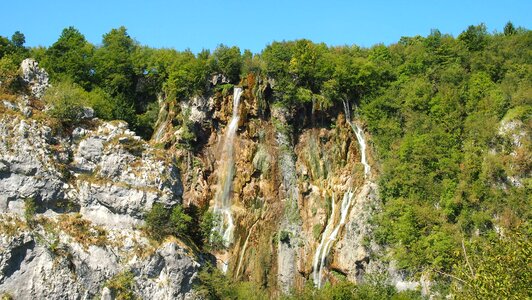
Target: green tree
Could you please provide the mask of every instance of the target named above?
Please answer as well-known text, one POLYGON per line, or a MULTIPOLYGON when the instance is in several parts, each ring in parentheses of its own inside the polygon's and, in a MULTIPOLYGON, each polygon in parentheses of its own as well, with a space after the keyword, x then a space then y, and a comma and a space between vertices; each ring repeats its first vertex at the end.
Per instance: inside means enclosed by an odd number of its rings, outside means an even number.
POLYGON ((514 26, 512 22, 508 21, 504 27, 504 35, 508 36, 513 35, 517 33, 517 31, 514 26))
POLYGON ((467 30, 461 33, 458 37, 458 39, 465 43, 466 47, 471 51, 477 51, 482 50, 486 46, 488 41, 488 37, 487 28, 485 24, 482 23, 476 26, 470 25, 467 30))
POLYGON ((18 71, 19 67, 12 55, 8 55, 0 58, 0 91, 7 92, 14 92, 20 87, 19 83, 19 73, 18 71))
POLYGON ((532 296, 530 288, 532 284, 532 243, 530 239, 530 230, 525 227, 506 231, 504 236, 492 236, 474 240, 463 247, 462 261, 456 265, 453 273, 456 279, 453 284, 453 292, 458 298, 469 299, 491 299, 495 298, 514 299, 526 299, 532 296))
POLYGON ((94 54, 95 58, 95 64, 94 69, 98 84, 108 92, 112 97, 122 95, 129 101, 133 101, 135 82, 135 78, 134 65, 132 59, 132 54, 137 46, 135 42, 129 35, 126 28, 122 26, 117 29, 113 29, 108 33, 103 36, 102 47, 97 49, 94 54))
POLYGON ((16 48, 23 48, 25 43, 25 38, 24 34, 19 31, 17 31, 12 35, 11 40, 11 41, 16 48))
POLYGON ((44 68, 51 74, 52 78, 58 81, 70 78, 75 83, 80 85, 86 89, 91 87, 93 65, 92 67, 92 59, 94 48, 76 28, 70 27, 64 29, 56 42, 46 50, 45 59, 43 63, 44 68))
POLYGON ((156 240, 161 240, 168 235, 172 235, 180 237, 185 237, 189 230, 190 223, 192 219, 189 215, 185 214, 181 205, 177 205, 170 209, 159 203, 155 203, 147 214, 145 219, 146 223, 146 230, 150 236, 156 240))
POLYGON ((163 86, 163 90, 165 91, 167 98, 174 100, 184 100, 189 97, 204 91, 207 83, 207 78, 211 70, 206 61, 207 58, 196 58, 194 54, 190 51, 186 51, 181 53, 169 69, 169 74, 168 79, 163 86))
POLYGON ((215 50, 212 56, 213 61, 215 70, 218 70, 227 77, 233 83, 238 83, 242 66, 242 59, 240 50, 237 46, 230 47, 220 44, 215 50))
POLYGON ((88 95, 82 88, 75 84, 67 81, 63 82, 60 82, 49 88, 48 88, 43 97, 43 100, 52 107, 48 112, 48 114, 66 124, 78 122, 84 108, 88 102, 88 95))
POLYGON ((11 42, 8 38, 1 36, 0 37, 0 58, 4 57, 7 54, 9 54, 13 52, 13 46, 11 42))

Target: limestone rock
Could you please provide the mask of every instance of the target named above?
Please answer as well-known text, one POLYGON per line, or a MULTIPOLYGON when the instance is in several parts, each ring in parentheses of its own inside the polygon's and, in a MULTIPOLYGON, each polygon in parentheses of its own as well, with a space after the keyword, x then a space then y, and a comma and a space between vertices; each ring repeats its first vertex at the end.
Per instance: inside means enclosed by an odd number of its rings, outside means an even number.
POLYGON ((94 131, 84 131, 80 129, 76 131, 77 136, 83 135, 79 143, 74 146, 73 163, 74 169, 79 174, 86 174, 76 179, 77 195, 80 202, 83 214, 89 216, 97 223, 120 226, 127 226, 139 222, 156 201, 170 207, 180 202, 183 191, 179 170, 173 162, 157 159, 155 152, 123 125, 121 122, 113 124, 105 122, 94 131))
MULTIPOLYGON (((86 249, 74 241, 64 233, 60 233, 55 246, 51 246, 50 236, 40 229, 35 229, 40 238, 28 231, 22 231, 13 236, 0 233, 0 293, 6 293, 17 299, 91 299, 95 298, 112 299, 112 290, 103 286, 110 280, 124 272, 131 272, 133 276, 133 293, 143 299, 193 299, 192 282, 196 279, 200 264, 183 249, 174 242, 167 243, 143 259, 131 255, 131 249, 128 249, 127 243, 102 247, 91 245, 86 249)), ((142 239, 139 235, 130 230, 125 232, 130 238, 142 239)))
POLYGON ((229 80, 225 75, 221 74, 217 74, 213 75, 210 82, 213 86, 223 84, 227 84, 231 82, 229 80))
POLYGON ((38 66, 38 62, 30 58, 26 58, 28 59, 23 60, 21 64, 22 74, 22 78, 24 82, 28 85, 33 96, 37 98, 41 98, 44 94, 45 90, 49 87, 49 77, 47 72, 43 69, 38 66))
POLYGON ((5 212, 11 209, 19 209, 23 200, 30 197, 43 204, 53 206, 56 200, 64 197, 63 185, 64 181, 59 171, 55 168, 55 164, 50 146, 51 139, 50 128, 39 124, 34 120, 26 120, 16 117, 4 116, 0 121, 0 160, 3 166, 0 177, 0 212, 5 212))
POLYGON ((169 242, 163 246, 147 259, 139 262, 131 267, 136 276, 136 292, 144 299, 191 299, 193 295, 192 286, 194 281, 197 277, 197 274, 200 264, 193 260, 190 256, 185 253, 184 249, 180 247, 174 242, 169 242))

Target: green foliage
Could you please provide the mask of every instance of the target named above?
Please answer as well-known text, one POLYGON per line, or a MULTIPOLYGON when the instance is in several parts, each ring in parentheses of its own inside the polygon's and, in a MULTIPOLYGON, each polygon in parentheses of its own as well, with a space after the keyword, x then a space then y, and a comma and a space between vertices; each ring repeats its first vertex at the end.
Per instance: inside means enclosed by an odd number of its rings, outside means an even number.
POLYGON ((218 70, 228 78, 230 82, 234 83, 238 83, 242 66, 242 60, 241 53, 239 48, 235 46, 231 47, 226 46, 222 44, 217 47, 214 52, 212 56, 213 64, 213 69, 218 70))
POLYGON ((126 28, 123 26, 117 29, 113 29, 108 33, 103 36, 103 43, 102 47, 97 49, 94 54, 95 64, 94 66, 96 79, 100 85, 104 87, 107 92, 113 96, 121 95, 130 96, 134 90, 134 68, 132 58, 132 54, 137 46, 133 39, 128 34, 126 28))
POLYGON ((532 275, 532 243, 530 239, 530 228, 523 227, 504 233, 504 236, 493 235, 483 239, 474 239, 464 249, 462 261, 456 265, 453 272, 454 276, 460 280, 454 281, 453 292, 457 298, 470 299, 491 299, 495 298, 514 299, 526 299, 531 297, 532 275))
POLYGON ((133 290, 135 285, 134 278, 134 274, 130 271, 125 271, 116 275, 107 281, 105 286, 110 289, 113 299, 126 300, 133 300, 138 299, 133 290))
POLYGON ((34 217, 37 211, 37 204, 35 200, 36 199, 29 197, 31 198, 26 198, 24 202, 24 217, 27 223, 30 227, 33 226, 34 222, 34 217))
POLYGON ((6 37, 0 36, 0 59, 8 55, 12 57, 18 66, 22 60, 27 57, 28 53, 28 49, 23 46, 25 42, 25 37, 23 33, 17 31, 12 35, 11 40, 6 37))
POLYGON ((72 27, 68 27, 63 30, 58 40, 50 47, 46 51, 45 58, 42 63, 43 67, 48 71, 52 78, 58 80, 66 78, 70 79, 75 83, 85 88, 89 88, 92 80, 91 75, 91 71, 93 67, 92 63, 94 48, 76 28, 72 27))
POLYGON ((43 99, 47 104, 52 106, 48 113, 52 116, 60 120, 65 123, 74 123, 78 121, 84 107, 92 107, 97 117, 107 120, 117 119, 124 115, 122 111, 127 109, 122 108, 122 104, 115 101, 118 99, 113 99, 109 94, 98 88, 96 88, 89 92, 85 91, 82 87, 69 80, 58 82, 51 87, 47 89, 43 99))
POLYGON ((200 297, 204 299, 252 299, 256 300, 271 299, 263 288, 252 282, 235 282, 228 278, 219 270, 211 265, 207 265, 199 272, 199 283, 194 287, 200 297))
POLYGON ((213 230, 221 223, 220 216, 215 214, 210 211, 205 211, 200 221, 200 230, 202 242, 205 249, 213 251, 219 250, 225 248, 223 237, 218 231, 213 230))
MULTIPOLYGON (((381 161, 380 194, 384 204, 382 213, 378 216, 376 237, 380 242, 391 246, 393 259, 398 260, 400 267, 415 273, 427 268, 450 274, 460 261, 461 237, 481 234, 482 238, 493 233, 496 226, 506 228, 527 219, 530 214, 529 201, 515 202, 508 199, 527 198, 528 188, 524 186, 508 187, 508 175, 520 164, 508 158, 501 148, 523 151, 504 143, 499 132, 502 120, 519 120, 529 114, 520 91, 530 84, 530 79, 524 73, 518 75, 511 70, 529 67, 529 62, 521 60, 522 55, 518 40, 529 40, 525 33, 502 35, 489 35, 484 25, 470 27, 456 40, 435 30, 427 37, 404 38, 396 45, 391 45, 383 55, 398 73, 383 77, 391 82, 377 86, 363 96, 360 111, 372 135, 375 149, 381 161), (500 221, 501 210, 511 211, 512 221, 500 221), (507 87, 507 82, 512 82, 512 88, 507 87)), ((329 93, 336 96, 339 88, 337 83, 330 83, 329 93)), ((530 130, 526 125, 519 130, 524 134, 530 130)), ((519 172, 520 176, 527 177, 526 173, 519 172)))
POLYGON ((169 71, 168 80, 163 84, 163 89, 169 99, 184 100, 188 97, 192 96, 204 90, 207 84, 207 78, 211 71, 211 67, 208 63, 208 57, 205 53, 205 58, 197 58, 189 51, 185 51, 177 56, 169 71))
POLYGON ((84 108, 88 103, 87 93, 80 87, 75 84, 68 82, 61 82, 47 89, 43 99, 51 107, 48 113, 51 116, 58 119, 64 123, 73 123, 78 122, 84 108))
POLYGON ((15 31, 11 38, 11 41, 14 47, 18 48, 22 48, 25 42, 25 35, 19 31, 15 31))
POLYGON ((514 26, 512 22, 509 21, 505 26, 503 31, 506 36, 513 35, 517 33, 517 31, 514 26))
POLYGON ((393 300, 406 299, 411 300, 418 299, 422 299, 420 293, 417 291, 409 291, 397 292, 394 287, 386 283, 381 276, 372 276, 365 284, 355 284, 345 280, 341 280, 333 285, 329 284, 320 289, 316 289, 310 282, 300 291, 296 291, 291 295, 285 297, 282 299, 293 300, 305 299, 324 300, 334 299, 337 300, 362 299, 395 299, 393 300))
POLYGON ((5 92, 10 92, 12 93, 17 91, 20 87, 18 65, 13 56, 11 55, 7 55, 0 58, 0 91, 5 92))
POLYGON ((464 42, 467 48, 471 51, 477 51, 481 50, 486 46, 488 37, 487 28, 485 24, 482 23, 476 26, 473 25, 469 26, 467 30, 463 32, 459 35, 458 39, 464 42))
POLYGON ((169 235, 175 235, 173 236, 183 237, 187 234, 192 218, 188 215, 184 213, 182 206, 177 205, 170 209, 159 203, 155 203, 147 214, 145 220, 146 222, 145 229, 149 236, 156 240, 160 241, 169 235))

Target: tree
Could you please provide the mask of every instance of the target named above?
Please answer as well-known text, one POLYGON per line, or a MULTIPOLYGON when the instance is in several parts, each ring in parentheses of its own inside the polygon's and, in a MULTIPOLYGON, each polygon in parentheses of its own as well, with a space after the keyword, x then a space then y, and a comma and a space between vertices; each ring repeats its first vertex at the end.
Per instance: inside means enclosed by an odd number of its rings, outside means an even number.
POLYGON ((69 78, 86 89, 89 89, 92 81, 92 59, 94 48, 76 28, 72 27, 68 27, 63 30, 59 38, 51 47, 46 50, 46 58, 43 62, 43 66, 51 75, 55 80, 64 80, 65 77, 69 78))
POLYGON ((8 55, 0 58, 0 90, 5 91, 12 91, 17 89, 19 81, 18 72, 19 67, 17 63, 13 59, 12 55, 8 55))
POLYGON ((11 40, 11 41, 16 48, 22 48, 25 42, 25 38, 24 34, 19 31, 17 31, 12 35, 11 40))
POLYGON ((230 82, 237 83, 239 82, 240 74, 242 66, 242 59, 240 50, 237 46, 229 47, 222 44, 217 47, 212 56, 212 58, 214 61, 214 68, 218 70, 223 74, 227 76, 230 82))
POLYGON ((310 90, 314 93, 318 93, 324 80, 330 76, 327 71, 328 65, 324 58, 327 48, 325 44, 315 44, 308 40, 303 39, 295 42, 294 51, 290 60, 288 68, 297 85, 310 90))
POLYGON ((161 203, 155 203, 147 214, 146 217, 146 230, 150 236, 156 240, 160 240, 169 235, 184 237, 188 232, 190 223, 192 219, 189 215, 185 214, 181 205, 176 205, 171 209, 165 208, 161 203))
POLYGON ((43 99, 47 104, 51 105, 51 109, 49 110, 48 114, 66 124, 78 121, 84 107, 88 101, 87 93, 80 87, 70 82, 64 82, 55 84, 47 90, 43 98, 43 99))
POLYGON ((9 39, 5 37, 1 36, 0 37, 0 58, 4 57, 5 55, 10 54, 13 52, 13 45, 9 39))
POLYGON ((113 96, 121 95, 133 103, 135 88, 135 78, 134 65, 132 59, 132 54, 137 46, 133 39, 129 35, 126 28, 123 26, 117 29, 113 29, 108 33, 103 36, 103 46, 95 51, 95 64, 94 69, 98 84, 113 96))
POLYGON ((488 36, 486 24, 482 23, 476 26, 470 25, 467 30, 461 33, 458 37, 458 39, 465 43, 466 47, 471 51, 478 51, 483 49, 487 44, 488 36))
POLYGON ((513 35, 517 33, 517 31, 514 26, 512 22, 508 21, 506 25, 504 27, 504 35, 507 36, 513 35))

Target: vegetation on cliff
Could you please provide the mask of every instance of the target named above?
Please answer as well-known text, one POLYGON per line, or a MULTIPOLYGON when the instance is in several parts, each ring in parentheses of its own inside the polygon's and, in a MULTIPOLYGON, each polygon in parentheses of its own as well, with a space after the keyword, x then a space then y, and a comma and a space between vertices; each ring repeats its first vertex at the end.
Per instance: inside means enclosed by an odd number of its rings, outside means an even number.
MULTIPOLYGON (((76 28, 66 28, 56 42, 48 48, 24 48, 24 35, 17 31, 11 39, 0 37, 0 88, 6 93, 17 93, 17 68, 23 57, 32 56, 51 74, 53 87, 46 94, 43 101, 54 106, 49 115, 73 123, 84 105, 93 107, 97 116, 103 119, 123 119, 129 122, 135 131, 147 139, 152 135, 160 106, 163 102, 175 103, 207 91, 213 75, 222 74, 224 83, 237 84, 249 74, 269 82, 269 92, 261 95, 265 100, 261 115, 267 115, 270 106, 281 106, 295 112, 292 127, 295 131, 318 124, 330 126, 345 102, 358 105, 357 113, 366 125, 379 166, 379 190, 383 208, 376 220, 377 227, 376 240, 390 249, 388 259, 397 260, 399 268, 415 275, 426 273, 464 297, 494 293, 511 297, 530 297, 530 243, 532 148, 531 134, 532 90, 531 62, 532 32, 508 23, 502 33, 488 33, 484 25, 470 26, 456 38, 434 29, 427 37, 404 37, 391 46, 377 45, 370 48, 354 46, 331 47, 306 40, 272 42, 259 55, 221 44, 212 54, 207 50, 197 53, 140 46, 122 26, 104 35, 101 46, 91 45, 76 28)), ((190 229, 191 218, 180 207, 169 212, 155 205, 147 220, 148 231, 158 240, 168 234, 179 235, 190 234, 197 243, 204 243, 206 234, 190 229)), ((215 286, 221 279, 205 276, 201 279, 209 282, 206 293, 215 298, 234 298, 246 294, 246 287, 235 288, 231 295, 218 294, 228 286, 215 286)), ((355 287, 340 285, 333 293, 354 292, 355 287)), ((173 126, 184 126, 187 121, 176 119, 173 126)), ((360 288, 356 293, 371 293, 360 288)))

